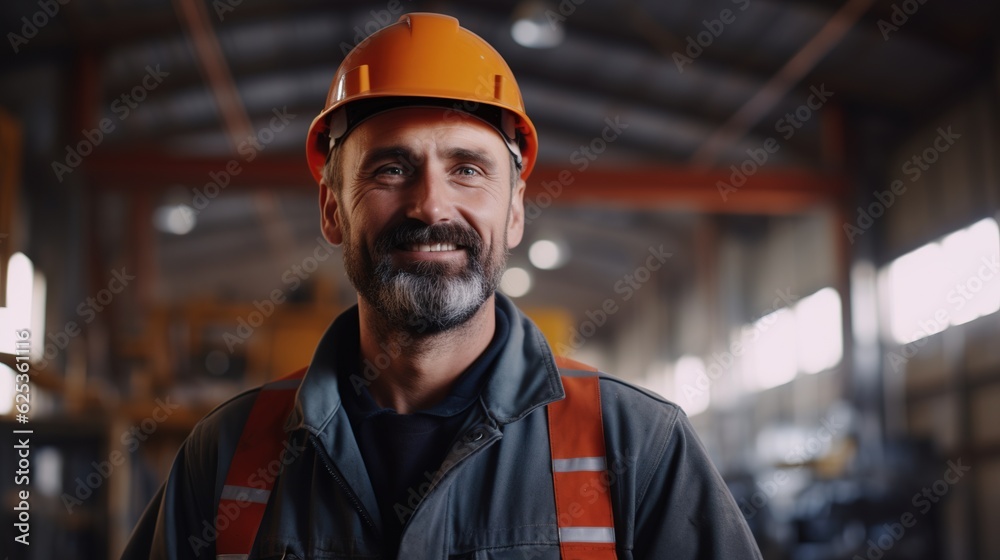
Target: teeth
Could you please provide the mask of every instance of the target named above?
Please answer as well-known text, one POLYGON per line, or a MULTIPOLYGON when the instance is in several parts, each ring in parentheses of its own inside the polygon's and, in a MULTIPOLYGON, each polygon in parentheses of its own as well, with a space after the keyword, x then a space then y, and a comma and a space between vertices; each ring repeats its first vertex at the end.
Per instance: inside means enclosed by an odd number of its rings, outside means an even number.
POLYGON ((438 243, 434 244, 412 244, 407 247, 408 250, 422 252, 431 252, 450 251, 457 250, 457 245, 450 243, 438 243))

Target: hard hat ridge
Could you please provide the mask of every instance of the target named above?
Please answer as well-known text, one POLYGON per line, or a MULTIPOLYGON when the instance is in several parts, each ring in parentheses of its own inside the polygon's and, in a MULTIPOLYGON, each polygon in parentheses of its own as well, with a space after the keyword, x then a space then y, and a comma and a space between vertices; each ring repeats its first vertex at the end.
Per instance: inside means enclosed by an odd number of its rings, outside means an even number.
POLYGON ((528 178, 537 156, 537 136, 533 125, 525 112, 523 101, 512 72, 497 51, 478 36, 460 26, 455 18, 437 14, 413 13, 403 15, 398 22, 376 32, 356 46, 346 57, 336 72, 327 97, 326 106, 310 126, 307 142, 307 157, 310 169, 317 181, 321 180, 322 170, 331 147, 349 133, 353 127, 375 114, 407 106, 440 107, 453 110, 446 117, 470 115, 485 122, 499 131, 515 158, 521 165, 521 178, 528 178))

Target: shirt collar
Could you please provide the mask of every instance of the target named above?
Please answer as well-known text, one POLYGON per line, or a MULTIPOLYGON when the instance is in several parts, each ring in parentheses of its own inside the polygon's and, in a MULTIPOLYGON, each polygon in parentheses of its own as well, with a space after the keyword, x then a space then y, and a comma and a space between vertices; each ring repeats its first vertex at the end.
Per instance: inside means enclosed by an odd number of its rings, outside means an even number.
MULTIPOLYGON (((497 317, 504 316, 508 329, 505 344, 497 336, 480 359, 484 360, 482 366, 488 372, 482 386, 481 397, 488 414, 500 425, 515 421, 538 407, 563 398, 564 393, 552 352, 538 328, 504 295, 496 293, 497 317), (486 355, 494 345, 496 341, 496 356, 491 358, 486 355)), ((289 428, 303 427, 316 434, 322 433, 334 418, 342 403, 337 378, 338 374, 346 374, 347 387, 364 387, 367 381, 363 371, 337 372, 344 351, 357 353, 359 326, 358 308, 356 304, 336 318, 321 339, 298 392, 295 411, 289 421, 289 428)), ((464 394, 476 390, 458 383, 457 389, 464 394)), ((447 408, 455 405, 446 399, 439 404, 447 408)))

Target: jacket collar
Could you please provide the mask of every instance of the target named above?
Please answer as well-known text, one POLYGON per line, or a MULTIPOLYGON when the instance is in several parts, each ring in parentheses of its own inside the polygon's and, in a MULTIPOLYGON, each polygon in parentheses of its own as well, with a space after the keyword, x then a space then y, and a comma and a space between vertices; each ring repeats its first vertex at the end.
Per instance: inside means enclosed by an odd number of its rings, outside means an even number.
MULTIPOLYGON (((495 297, 495 305, 503 310, 510 319, 510 329, 508 341, 498 357, 481 394, 481 399, 489 416, 500 425, 516 421, 536 408, 560 399, 565 395, 551 350, 538 328, 505 296, 498 293, 495 297)), ((295 410, 289 419, 288 429, 304 428, 317 435, 324 432, 342 404, 337 381, 337 375, 352 375, 351 385, 367 382, 363 372, 336 372, 337 352, 358 352, 359 325, 358 310, 356 304, 336 318, 321 339, 298 392, 295 410)))

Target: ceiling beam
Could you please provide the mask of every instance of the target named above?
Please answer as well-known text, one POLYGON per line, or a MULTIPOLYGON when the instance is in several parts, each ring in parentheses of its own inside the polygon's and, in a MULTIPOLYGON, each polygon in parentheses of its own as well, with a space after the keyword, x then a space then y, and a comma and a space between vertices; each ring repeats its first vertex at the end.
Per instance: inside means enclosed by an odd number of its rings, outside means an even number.
POLYGON ((842 200, 849 191, 846 180, 837 175, 801 169, 782 168, 762 169, 734 181, 734 168, 699 170, 691 166, 631 168, 626 170, 594 169, 576 173, 564 168, 543 167, 533 171, 525 197, 527 213, 535 204, 542 212, 548 204, 582 204, 615 205, 632 208, 689 210, 704 213, 793 215, 814 206, 842 200))
MULTIPOLYGON (((849 191, 846 180, 841 176, 802 169, 776 168, 759 168, 741 183, 731 167, 701 171, 688 167, 648 167, 621 169, 592 168, 583 172, 565 167, 540 165, 532 174, 525 197, 529 207, 542 211, 553 204, 584 204, 615 205, 632 208, 688 209, 708 213, 763 214, 783 214, 796 213, 815 205, 843 200, 849 191)), ((175 159, 152 154, 108 157, 95 154, 84 163, 87 176, 100 189, 113 190, 148 189, 163 190, 180 184, 189 186, 193 204, 209 202, 229 189, 257 188, 313 190, 317 188, 306 167, 303 156, 262 156, 249 163, 235 159, 175 159), (235 166, 240 170, 238 174, 227 173, 227 166, 235 166)))
POLYGON ((788 61, 778 72, 721 127, 706 141, 692 157, 692 161, 698 166, 709 166, 715 163, 716 159, 726 146, 740 139, 779 103, 843 38, 871 6, 874 0, 850 0, 836 12, 823 28, 793 56, 788 61))

